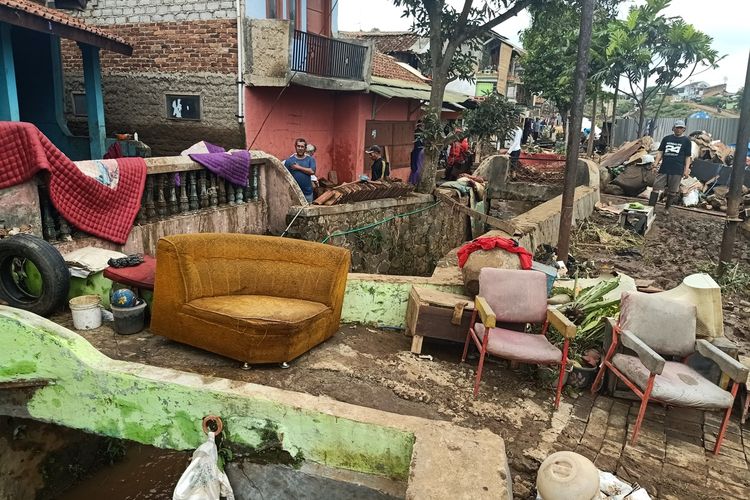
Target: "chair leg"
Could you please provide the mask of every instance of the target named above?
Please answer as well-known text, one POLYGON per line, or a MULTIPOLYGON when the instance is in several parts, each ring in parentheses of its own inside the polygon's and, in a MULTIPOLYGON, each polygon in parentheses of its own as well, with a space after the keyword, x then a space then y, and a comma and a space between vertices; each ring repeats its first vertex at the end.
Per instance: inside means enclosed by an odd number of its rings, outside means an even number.
POLYGON ((649 378, 648 383, 646 389, 643 394, 641 401, 641 405, 634 429, 633 436, 631 441, 631 445, 635 445, 646 410, 651 391, 652 391, 655 378, 655 374, 651 374, 649 378))
POLYGON ((485 351, 482 349, 480 352, 480 356, 475 382, 473 395, 475 400, 478 396, 481 378, 482 375, 485 356, 485 351))
POLYGON ((564 380, 564 376, 566 372, 567 358, 569 346, 569 342, 567 337, 564 342, 558 382, 555 401, 554 406, 555 409, 558 409, 561 396, 561 393, 564 380))
POLYGON ((594 394, 598 392, 601 388, 603 381, 607 368, 606 360, 601 363, 599 371, 592 385, 591 389, 591 393, 594 394))
MULTIPOLYGON (((723 421, 716 439, 715 447, 713 451, 714 455, 718 455, 720 451, 721 447, 730 418, 733 406, 733 404, 727 407, 723 421)), ((733 403, 737 393, 739 385, 737 382, 733 382, 733 386, 731 392, 733 399, 733 403)))
POLYGON ((467 333, 463 352, 461 360, 462 363, 465 362, 468 352, 469 344, 472 340, 471 328, 467 333))

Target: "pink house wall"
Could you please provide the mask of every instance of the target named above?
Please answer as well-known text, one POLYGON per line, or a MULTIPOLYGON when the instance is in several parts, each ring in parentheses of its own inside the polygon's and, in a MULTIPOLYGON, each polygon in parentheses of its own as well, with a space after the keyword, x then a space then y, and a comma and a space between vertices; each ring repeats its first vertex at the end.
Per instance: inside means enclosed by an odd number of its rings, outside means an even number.
MULTIPOLYGON (((283 160, 293 153, 294 140, 301 136, 317 147, 316 159, 319 177, 326 177, 330 171, 336 170, 339 182, 351 182, 364 173, 369 175, 370 161, 364 152, 366 120, 410 121, 418 119, 420 112, 415 101, 398 98, 388 100, 374 94, 327 91, 298 86, 290 86, 275 104, 281 88, 247 87, 246 92, 246 141, 248 147, 265 151, 283 160), (409 109, 413 111, 409 118, 409 109)), ((407 180, 409 173, 408 167, 392 171, 392 176, 407 180)))

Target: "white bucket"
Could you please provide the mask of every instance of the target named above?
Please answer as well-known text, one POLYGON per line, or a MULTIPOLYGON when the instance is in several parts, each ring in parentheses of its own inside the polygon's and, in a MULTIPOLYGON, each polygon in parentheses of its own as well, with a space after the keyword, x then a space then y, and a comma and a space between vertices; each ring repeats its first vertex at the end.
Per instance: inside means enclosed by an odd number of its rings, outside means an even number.
POLYGON ((83 295, 69 300, 69 306, 72 312, 72 316, 74 328, 78 330, 86 330, 100 327, 102 323, 102 318, 100 306, 100 297, 97 295, 83 295))

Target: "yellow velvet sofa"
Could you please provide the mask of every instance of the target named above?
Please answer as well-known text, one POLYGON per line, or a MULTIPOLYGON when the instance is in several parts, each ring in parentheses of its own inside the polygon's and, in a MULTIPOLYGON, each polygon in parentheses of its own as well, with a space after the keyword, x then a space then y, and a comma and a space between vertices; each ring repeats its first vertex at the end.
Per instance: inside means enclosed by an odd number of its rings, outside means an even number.
POLYGON ((312 242, 276 237, 223 233, 201 233, 169 236, 160 239, 157 245, 157 261, 152 318, 150 328, 153 333, 247 363, 271 363, 291 361, 332 336, 339 326, 350 258, 349 250, 312 242))

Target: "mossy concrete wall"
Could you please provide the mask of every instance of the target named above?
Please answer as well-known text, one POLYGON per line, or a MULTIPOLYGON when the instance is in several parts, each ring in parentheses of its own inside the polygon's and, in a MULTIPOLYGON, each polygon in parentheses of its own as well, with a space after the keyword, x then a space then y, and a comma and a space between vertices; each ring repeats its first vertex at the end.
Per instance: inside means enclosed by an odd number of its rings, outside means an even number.
POLYGON ((298 460, 307 460, 331 467, 408 480, 407 498, 451 499, 460 497, 483 498, 512 498, 510 477, 502 438, 488 431, 475 431, 454 426, 449 423, 387 413, 300 393, 110 359, 100 353, 80 336, 45 319, 21 310, 0 306, 0 383, 44 379, 49 385, 9 395, 9 389, 0 394, 0 413, 27 417, 85 431, 171 449, 194 449, 205 439, 201 431, 201 419, 207 415, 220 415, 224 421, 231 443, 258 450, 270 439, 277 441, 288 455, 298 460), (456 474, 446 475, 444 470, 451 470, 456 474))
POLYGON ((374 200, 330 206, 319 206, 293 207, 287 215, 287 222, 292 224, 289 231, 291 237, 320 242, 328 238, 327 243, 350 249, 352 253, 352 271, 358 273, 374 273, 396 275, 429 276, 437 263, 448 251, 464 242, 466 234, 466 216, 451 207, 449 203, 436 201, 432 195, 413 194, 405 198, 374 200), (384 223, 344 235, 337 234, 385 221, 384 223))

